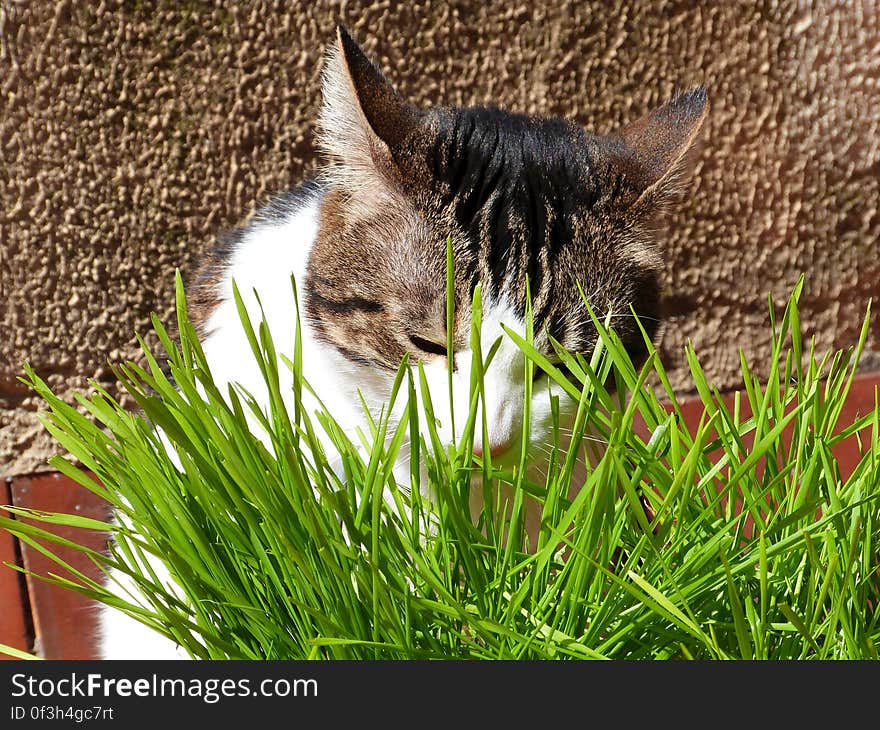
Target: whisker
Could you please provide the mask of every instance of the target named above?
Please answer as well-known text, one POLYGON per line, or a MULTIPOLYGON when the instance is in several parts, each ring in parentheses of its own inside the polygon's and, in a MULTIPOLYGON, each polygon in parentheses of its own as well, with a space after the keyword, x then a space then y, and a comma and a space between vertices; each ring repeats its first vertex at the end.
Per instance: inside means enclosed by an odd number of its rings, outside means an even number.
MULTIPOLYGON (((609 319, 626 318, 636 319, 636 317, 633 313, 619 313, 610 315, 609 319)), ((658 322, 663 321, 659 318, 653 317, 646 315, 638 315, 637 318, 640 320, 648 320, 658 322)), ((604 317, 600 319, 604 319, 604 317)))

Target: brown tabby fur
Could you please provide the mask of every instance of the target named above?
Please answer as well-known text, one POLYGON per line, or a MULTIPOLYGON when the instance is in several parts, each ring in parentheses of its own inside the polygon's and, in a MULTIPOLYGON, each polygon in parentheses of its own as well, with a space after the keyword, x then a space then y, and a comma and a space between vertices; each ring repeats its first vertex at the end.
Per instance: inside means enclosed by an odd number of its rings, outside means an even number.
POLYGON ((407 335, 414 332, 445 343, 445 301, 446 239, 451 235, 455 256, 456 342, 465 345, 470 320, 466 305, 477 282, 523 311, 528 284, 541 328, 571 350, 588 350, 594 342, 578 285, 582 286, 597 314, 613 313, 616 330, 637 356, 645 348, 630 314, 630 306, 646 320, 642 323, 653 332, 658 315, 660 258, 654 232, 664 205, 673 199, 688 168, 689 153, 708 109, 702 89, 679 98, 610 137, 595 137, 571 123, 486 110, 485 123, 512 126, 534 137, 533 148, 523 153, 523 177, 533 168, 556 164, 563 185, 534 203, 546 231, 563 230, 567 240, 536 240, 528 214, 509 206, 504 224, 511 256, 502 286, 493 285, 491 248, 498 222, 489 215, 476 215, 470 225, 459 216, 462 193, 450 184, 450 132, 466 110, 447 107, 418 110, 402 99, 341 27, 337 47, 328 57, 321 142, 330 162, 326 177, 328 191, 322 206, 320 230, 308 264, 307 311, 320 336, 344 351, 384 368, 396 368, 405 353, 414 349, 407 335), (577 200, 577 188, 593 191, 586 205, 577 200), (552 156, 561 145, 567 153, 552 156), (531 154, 548 150, 547 158, 531 154))

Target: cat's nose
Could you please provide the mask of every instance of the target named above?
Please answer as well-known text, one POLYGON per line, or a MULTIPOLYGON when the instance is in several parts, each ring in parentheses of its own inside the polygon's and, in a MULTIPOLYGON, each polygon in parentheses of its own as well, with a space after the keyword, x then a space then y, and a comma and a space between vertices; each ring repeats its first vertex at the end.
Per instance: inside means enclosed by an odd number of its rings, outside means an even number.
MULTIPOLYGON (((490 447, 489 452, 491 457, 494 458, 498 457, 505 453, 511 447, 511 442, 507 441, 506 442, 494 443, 490 443, 490 447)), ((482 457, 484 453, 482 446, 474 443, 473 450, 473 454, 478 457, 482 457)))

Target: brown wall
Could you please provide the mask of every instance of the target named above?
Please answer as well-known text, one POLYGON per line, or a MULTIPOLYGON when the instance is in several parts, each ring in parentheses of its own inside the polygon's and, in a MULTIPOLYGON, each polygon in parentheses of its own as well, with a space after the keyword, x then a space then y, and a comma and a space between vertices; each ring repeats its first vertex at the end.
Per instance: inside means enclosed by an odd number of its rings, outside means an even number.
MULTIPOLYGON (((208 2, 1 2, 3 54, 0 69, 0 476, 39 470, 52 448, 33 415, 38 405, 15 379, 26 359, 64 395, 93 377, 110 384, 109 362, 134 354, 134 331, 146 332, 150 311, 170 315, 175 266, 186 272, 216 233, 243 220, 268 193, 294 183, 315 164, 312 130, 319 97, 321 52, 341 19, 405 94, 418 103, 494 103, 521 111, 568 115, 596 132, 637 117, 679 89, 706 82, 713 107, 691 195, 668 234, 665 284, 672 316, 661 346, 676 388, 689 389, 681 347, 691 338, 720 388, 736 386, 740 346, 755 363, 768 355, 767 293, 784 300, 801 271, 809 274, 801 311, 808 334, 815 334, 820 350, 853 344, 869 297, 880 295, 880 12, 874 2, 570 2, 373 2, 227 3, 223 10, 208 2)), ((880 351, 880 320, 874 318, 869 346, 880 351)))

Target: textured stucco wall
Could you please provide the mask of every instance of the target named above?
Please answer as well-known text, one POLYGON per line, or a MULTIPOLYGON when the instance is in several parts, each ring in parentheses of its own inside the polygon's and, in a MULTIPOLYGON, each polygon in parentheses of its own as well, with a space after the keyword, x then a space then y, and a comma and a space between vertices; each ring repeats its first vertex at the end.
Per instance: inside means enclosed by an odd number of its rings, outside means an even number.
MULTIPOLYGON (((268 193, 293 183, 316 162, 311 134, 320 95, 320 54, 341 19, 405 94, 418 103, 495 103, 518 110, 570 116, 598 132, 635 118, 679 89, 705 81, 713 106, 690 198, 668 234, 665 284, 672 316, 661 346, 677 388, 687 388, 681 346, 691 338, 720 387, 735 385, 741 345, 754 362, 768 354, 767 292, 784 299, 801 271, 809 273, 802 316, 822 349, 853 344, 869 297, 880 294, 878 179, 880 175, 880 13, 875 2, 571 2, 344 2, 65 2, 2 0, 0 71, 0 475, 39 470, 52 447, 33 416, 38 405, 15 379, 26 359, 64 395, 83 387, 87 376, 111 383, 107 363, 134 354, 134 331, 147 331, 149 312, 171 313, 174 267, 186 271, 216 233, 243 220, 268 193)), ((880 324, 875 319, 870 346, 878 350, 880 324)))

